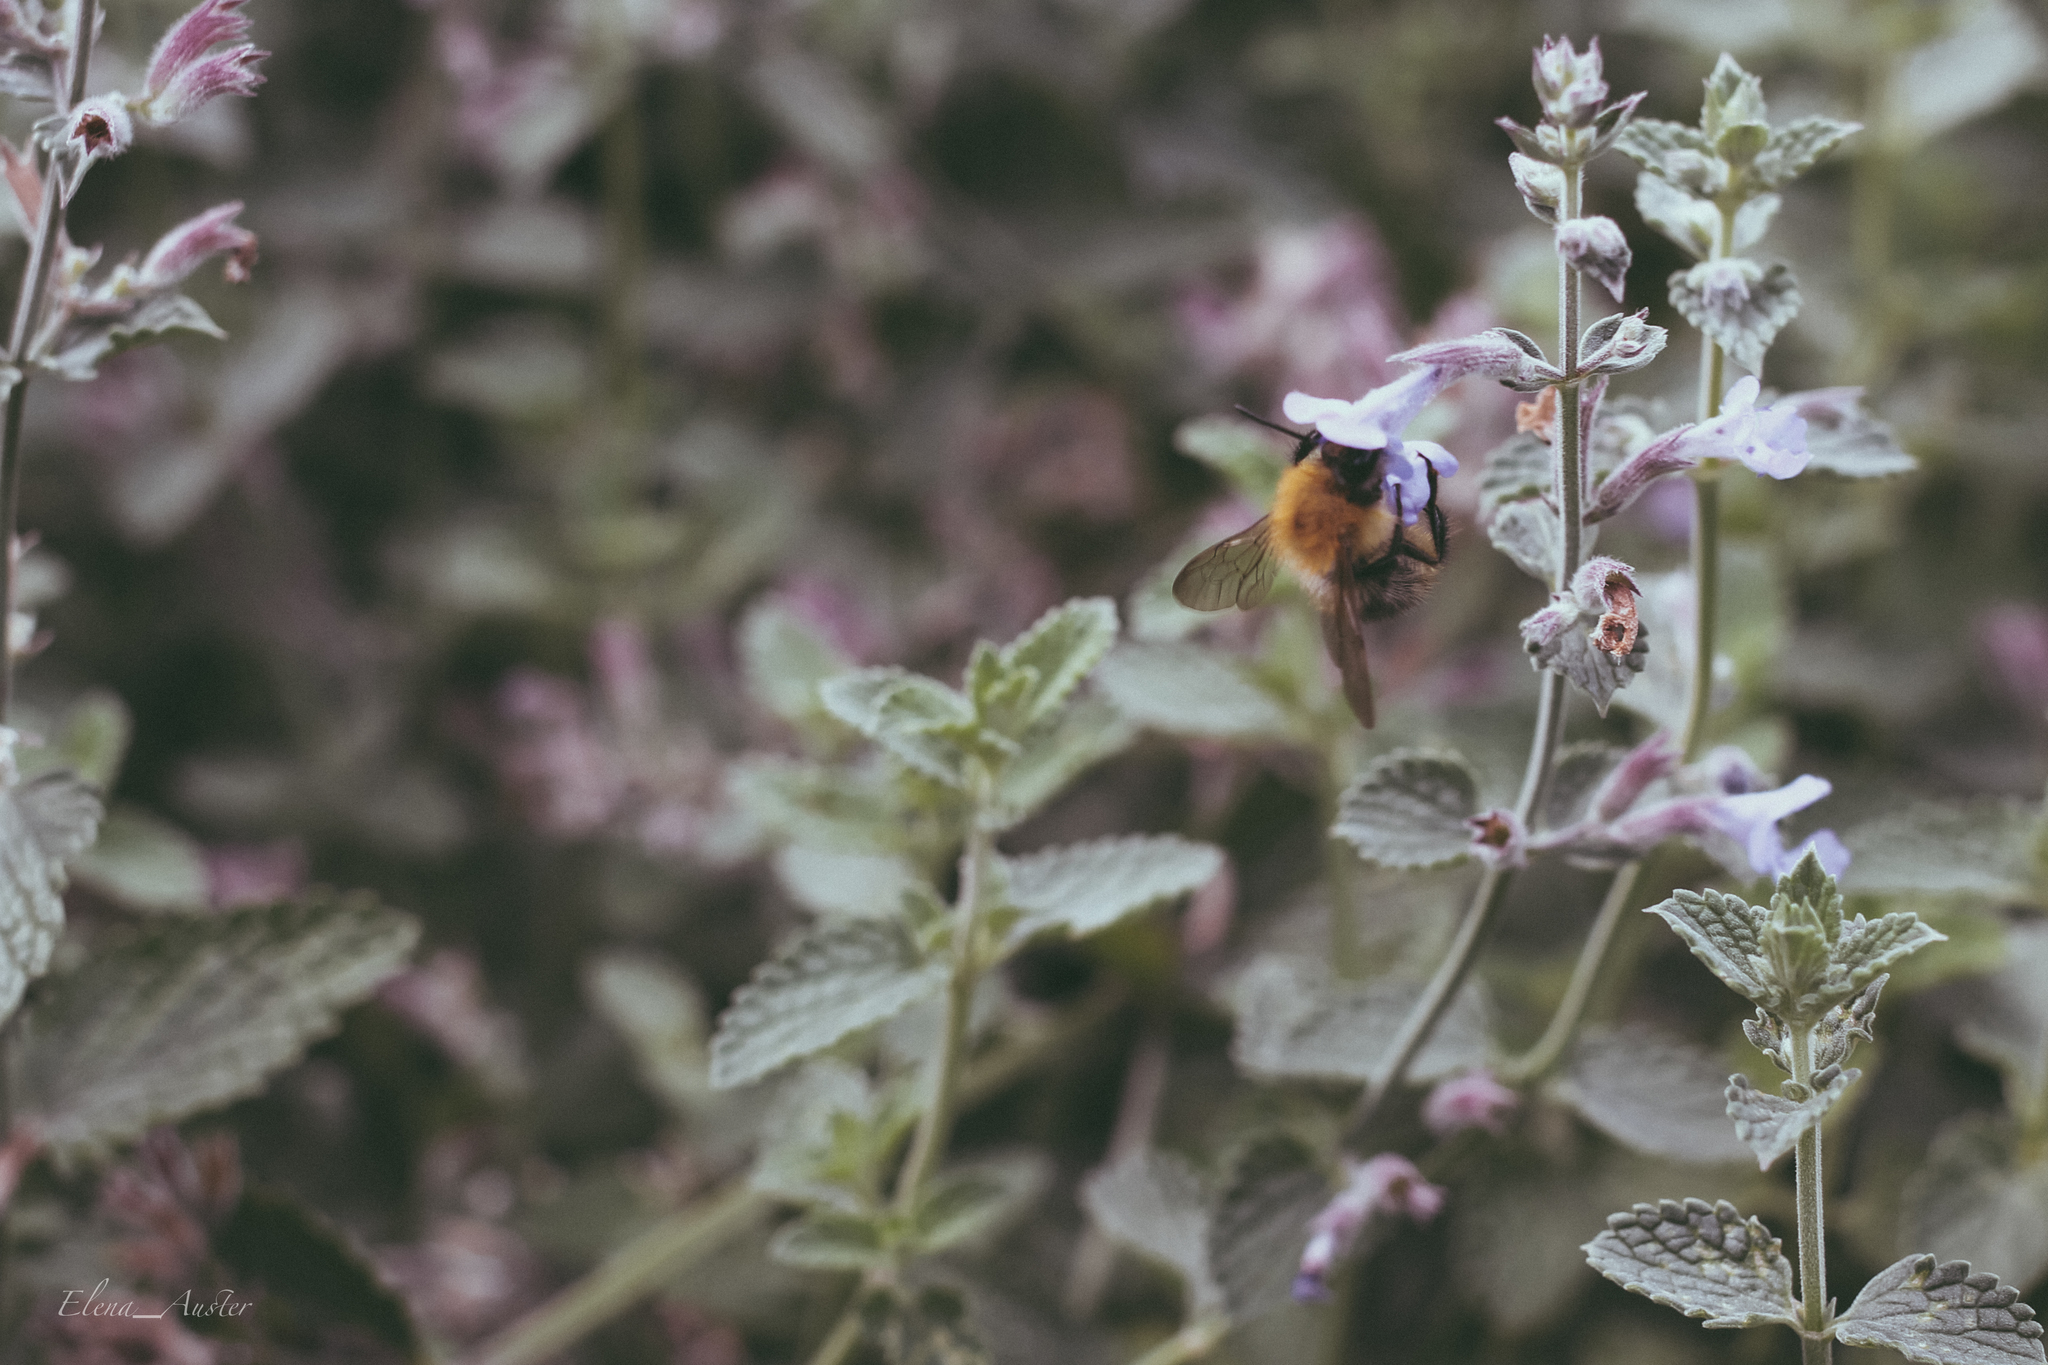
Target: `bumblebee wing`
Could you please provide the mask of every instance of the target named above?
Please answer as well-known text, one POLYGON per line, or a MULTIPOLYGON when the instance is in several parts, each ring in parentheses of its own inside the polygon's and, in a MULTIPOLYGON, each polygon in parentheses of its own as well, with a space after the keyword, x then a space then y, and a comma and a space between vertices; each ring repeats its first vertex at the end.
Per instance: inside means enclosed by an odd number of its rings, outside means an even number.
POLYGON ((1335 590, 1324 606, 1322 624, 1327 650, 1340 671, 1344 696, 1355 716, 1364 728, 1373 729, 1375 724, 1375 706, 1362 627, 1366 605, 1362 588, 1356 579, 1350 555, 1339 554, 1335 590))
POLYGON ((1182 605, 1198 611, 1215 611, 1234 606, 1247 610, 1263 602, 1277 575, 1278 565, 1270 550, 1270 517, 1263 517, 1246 530, 1224 540, 1196 555, 1179 573, 1173 583, 1173 595, 1182 605))

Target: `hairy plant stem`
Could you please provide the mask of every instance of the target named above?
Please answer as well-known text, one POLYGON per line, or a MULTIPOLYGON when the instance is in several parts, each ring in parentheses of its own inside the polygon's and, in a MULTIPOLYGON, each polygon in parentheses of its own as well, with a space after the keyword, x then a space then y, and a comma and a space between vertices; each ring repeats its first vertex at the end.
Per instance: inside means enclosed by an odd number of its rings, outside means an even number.
POLYGON ((1137 1357, 1130 1365, 1181 1365, 1207 1354, 1221 1339, 1230 1325, 1227 1316, 1209 1315, 1191 1321, 1178 1332, 1137 1357))
POLYGON ((979 766, 974 776, 972 818, 961 862, 951 944, 952 970, 948 985, 946 1015, 939 1056, 935 1059, 931 1098, 920 1119, 895 1188, 894 1206, 900 1214, 913 1211, 923 1185, 941 1157, 952 1122, 967 1039, 973 994, 980 972, 979 924, 982 894, 993 852, 988 814, 993 798, 993 777, 979 766))
MULTIPOLYGON (((59 169, 48 156, 38 159, 43 182, 38 219, 16 300, 5 359, 17 372, 7 396, 4 420, 0 420, 0 726, 6 725, 12 709, 14 658, 11 636, 18 577, 14 551, 19 525, 23 425, 28 381, 25 367, 47 295, 49 278, 65 221, 59 169)), ((51 71, 55 113, 61 116, 82 99, 97 21, 97 0, 76 0, 63 72, 51 71)), ((12 1068, 19 1009, 0 1026, 0 1138, 12 1128, 12 1068)), ((0 1206, 0 1335, 11 1329, 7 1311, 11 1263, 11 1200, 0 1206)))
POLYGON ((1496 1069, 1499 1078, 1510 1085, 1528 1084, 1544 1077, 1563 1061, 1575 1039, 1597 981, 1635 891, 1641 863, 1633 860, 1617 870, 1576 962, 1566 991, 1541 1037, 1526 1053, 1505 1062, 1496 1069))
MULTIPOLYGON (((1347 1121, 1346 1134, 1352 1142, 1361 1139, 1387 1096, 1402 1086, 1409 1068, 1462 987, 1507 898, 1513 871, 1489 864, 1457 929, 1450 949, 1390 1046, 1384 1078, 1366 1088, 1347 1121)), ((1586 433, 1581 428, 1578 342, 1580 331, 1580 276, 1561 255, 1559 259, 1559 367, 1567 378, 1559 387, 1555 439, 1555 496, 1564 528, 1555 588, 1567 592, 1581 562, 1586 433)), ((1559 746, 1566 700, 1566 678, 1547 669, 1541 676, 1538 710, 1531 747, 1514 812, 1526 828, 1542 805, 1559 746)), ((1564 217, 1577 217, 1580 209, 1583 167, 1565 167, 1564 217)))
MULTIPOLYGON (((531 1365, 555 1355, 670 1282, 743 1229, 750 1217, 766 1217, 775 1201, 750 1189, 746 1175, 739 1175, 688 1206, 666 1216, 614 1252, 598 1266, 462 1358, 462 1365, 531 1365)), ((1045 1035, 993 1050, 965 1069, 959 1088, 960 1102, 969 1105, 1001 1091, 1038 1064, 1066 1054, 1076 1040, 1092 1031, 1125 1002, 1121 990, 1101 990, 1065 1013, 1045 1035)))
MULTIPOLYGON (((1819 1335, 1827 1328, 1828 1312, 1825 1269, 1823 1183, 1820 1124, 1816 1123, 1800 1137, 1795 1151, 1798 1240, 1802 1318, 1802 1365, 1829 1365, 1832 1357, 1832 1339, 1819 1335)), ((1797 1022, 1788 1027, 1793 1079, 1811 1089, 1813 1069, 1811 1047, 1812 1027, 1797 1022)))
MULTIPOLYGON (((1364 965, 1360 955, 1356 871, 1351 850, 1338 839, 1331 837, 1324 840, 1325 877, 1330 906, 1330 943, 1332 968, 1339 979, 1355 979, 1363 975, 1364 965)), ((1334 761, 1324 763, 1325 783, 1321 809, 1322 827, 1327 830, 1335 823, 1339 807, 1341 782, 1334 761)))
POLYGON ((774 1201, 752 1190, 744 1178, 735 1180, 661 1220, 618 1248, 590 1273, 489 1339, 465 1358, 467 1365, 534 1365, 554 1357, 728 1241, 769 1212, 774 1201))
MULTIPOLYGON (((1693 473, 1695 499, 1689 562, 1694 582, 1694 656, 1681 749, 1684 762, 1695 762, 1703 749, 1711 703, 1720 581, 1720 470, 1705 466, 1693 473)), ((1702 333, 1697 421, 1708 422, 1719 415, 1725 383, 1725 351, 1716 341, 1702 333)), ((1732 239, 1734 210, 1724 207, 1711 259, 1726 257, 1732 239)))

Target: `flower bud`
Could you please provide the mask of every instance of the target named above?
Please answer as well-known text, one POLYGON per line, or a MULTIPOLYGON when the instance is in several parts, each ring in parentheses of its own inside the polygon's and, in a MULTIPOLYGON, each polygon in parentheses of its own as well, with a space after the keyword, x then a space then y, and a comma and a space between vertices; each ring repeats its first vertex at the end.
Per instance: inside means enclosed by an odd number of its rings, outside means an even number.
POLYGON ((1646 367, 1664 348, 1669 336, 1666 329, 1646 323, 1647 309, 1634 314, 1616 314, 1600 320, 1587 329, 1581 338, 1580 374, 1610 374, 1630 372, 1646 367))
POLYGON ((1574 219, 1560 223, 1555 232, 1556 249, 1572 268, 1588 275, 1608 290, 1618 303, 1623 297, 1625 277, 1632 258, 1626 237, 1612 219, 1601 215, 1574 219))
POLYGON ((1466 1073, 1438 1084, 1425 1101, 1422 1114, 1426 1126, 1440 1138, 1476 1126, 1498 1136, 1503 1130, 1506 1117, 1520 1104, 1517 1092, 1502 1085, 1483 1069, 1466 1073))
POLYGON ((254 233, 232 222, 244 207, 240 201, 232 201, 209 210, 170 229, 157 241, 136 271, 135 287, 146 292, 159 292, 180 283, 213 255, 227 254, 223 275, 232 283, 246 282, 256 257, 257 239, 254 233))
POLYGON ((1573 129, 1589 125, 1609 93, 1602 73, 1602 60, 1596 36, 1583 55, 1575 51, 1569 38, 1547 38, 1534 52, 1533 81, 1547 120, 1573 129))
POLYGON ((173 124, 219 95, 251 95, 265 77, 251 69, 254 63, 270 55, 246 41, 250 22, 240 11, 244 0, 205 0, 179 20, 165 34, 153 52, 145 76, 145 93, 136 110, 145 122, 155 125, 173 124), (230 45, 215 51, 223 43, 230 45))
POLYGON ((1566 177, 1561 167, 1515 152, 1509 154, 1509 165, 1517 188, 1531 212, 1542 221, 1553 224, 1559 222, 1559 211, 1566 192, 1566 177))

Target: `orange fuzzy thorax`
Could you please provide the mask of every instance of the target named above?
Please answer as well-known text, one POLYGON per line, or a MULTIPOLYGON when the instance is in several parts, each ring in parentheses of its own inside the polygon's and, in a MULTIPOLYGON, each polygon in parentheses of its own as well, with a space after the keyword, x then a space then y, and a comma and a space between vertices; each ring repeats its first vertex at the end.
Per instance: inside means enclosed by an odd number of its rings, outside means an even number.
POLYGON ((1319 458, 1311 457, 1283 472, 1271 511, 1271 542, 1276 553, 1297 575, 1315 584, 1334 575, 1340 552, 1351 554, 1356 559, 1371 559, 1383 553, 1392 540, 1394 517, 1383 505, 1359 506, 1346 498, 1336 474, 1319 458))

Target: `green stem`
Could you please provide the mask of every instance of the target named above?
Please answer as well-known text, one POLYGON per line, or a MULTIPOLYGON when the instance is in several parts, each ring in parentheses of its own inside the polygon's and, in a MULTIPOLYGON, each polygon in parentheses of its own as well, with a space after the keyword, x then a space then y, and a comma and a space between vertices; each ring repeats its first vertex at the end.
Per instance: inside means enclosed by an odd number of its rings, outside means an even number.
POLYGON ((808 1365, 839 1365, 858 1342, 862 1331, 862 1309, 867 1283, 864 1279, 861 1287, 856 1289, 830 1331, 822 1340, 809 1358, 808 1365))
POLYGON ((1539 1041, 1526 1054, 1508 1061, 1498 1068, 1499 1077, 1508 1084, 1527 1084, 1543 1078, 1561 1062, 1572 1045, 1603 966, 1633 896, 1641 863, 1629 862, 1617 871, 1578 959, 1564 995, 1539 1041))
POLYGON ((1130 1365, 1183 1365, 1208 1353, 1221 1339, 1230 1326, 1228 1318, 1219 1315, 1200 1317, 1135 1359, 1130 1365))
MULTIPOLYGON (((1330 905, 1330 942, 1332 967, 1340 979, 1355 979, 1363 976, 1365 964, 1361 961, 1355 868, 1350 847, 1334 837, 1325 837, 1323 847, 1327 888, 1330 905)), ((1339 787, 1333 763, 1325 762, 1326 779, 1322 811, 1323 829, 1328 830, 1336 821, 1339 787)))
MULTIPOLYGON (((1462 987, 1506 900, 1513 871, 1496 865, 1487 868, 1442 963, 1395 1037, 1383 1079, 1367 1087, 1347 1120, 1346 1133, 1354 1141, 1362 1137, 1388 1095, 1405 1083, 1406 1073, 1462 987)), ((1579 273, 1559 256, 1559 364, 1568 381, 1559 390, 1554 493, 1565 528, 1555 589, 1566 592, 1581 563, 1585 451, 1579 411, 1578 348, 1581 291, 1579 273)), ((1541 676, 1537 719, 1514 814, 1528 828, 1541 806, 1559 748, 1567 694, 1564 676, 1547 670, 1541 676)), ((1565 217, 1578 216, 1583 167, 1566 166, 1565 217)))
POLYGON ((986 817, 992 801, 992 779, 983 769, 975 778, 972 821, 962 857, 951 948, 953 964, 948 986, 946 1019, 929 1104, 921 1116, 896 1187, 894 1205, 901 1214, 913 1210, 924 1182, 941 1157, 952 1122, 967 1039, 973 994, 979 976, 980 954, 978 936, 981 901, 994 848, 986 817))
MULTIPOLYGON (((1689 560, 1695 587, 1694 655, 1681 748, 1684 762, 1695 762, 1703 749, 1712 696, 1720 579, 1720 471, 1709 464, 1694 472, 1695 504, 1689 560)), ((1697 410, 1700 423, 1719 416, 1725 381, 1725 352, 1719 344, 1703 333, 1697 410)), ((1711 260, 1726 257, 1732 241, 1734 210, 1724 206, 1711 260)))
MULTIPOLYGON (((38 220, 21 281, 9 333, 6 360, 18 372, 7 394, 4 420, 0 420, 0 726, 6 723, 12 711, 14 660, 11 633, 18 578, 14 550, 19 524, 23 426, 28 383, 26 365, 47 294, 52 265, 63 233, 64 207, 60 191, 61 172, 49 157, 40 162, 43 184, 38 220)), ((61 79, 52 70, 55 112, 60 117, 82 99, 97 21, 97 0, 75 0, 68 53, 61 79)), ((0 1137, 5 1137, 12 1125, 12 1065, 19 1010, 0 1027, 0 1137)), ((11 1200, 0 1206, 0 1333, 10 1329, 7 1307, 11 1262, 11 1200)))
POLYGON ((554 1357, 740 1233, 772 1208, 772 1201, 751 1189, 743 1177, 693 1204, 667 1216, 613 1252, 595 1270, 464 1356, 464 1365, 534 1365, 554 1357))
MULTIPOLYGON (((1802 1365, 1826 1365, 1831 1359, 1832 1340, 1822 1336, 1828 1321, 1825 1269, 1823 1183, 1820 1125, 1815 1124, 1802 1134, 1796 1148, 1796 1188, 1802 1319, 1802 1365)), ((1793 1079, 1810 1089, 1812 1084, 1811 1026, 1793 1022, 1788 1030, 1793 1079)))

